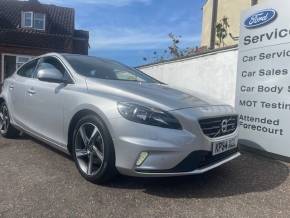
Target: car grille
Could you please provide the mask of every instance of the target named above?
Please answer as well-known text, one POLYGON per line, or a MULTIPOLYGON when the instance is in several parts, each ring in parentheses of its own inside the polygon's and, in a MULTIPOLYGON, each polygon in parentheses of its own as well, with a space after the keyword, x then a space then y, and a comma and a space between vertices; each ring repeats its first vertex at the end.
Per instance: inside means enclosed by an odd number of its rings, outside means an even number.
POLYGON ((209 137, 212 138, 214 138, 224 136, 232 133, 236 130, 238 121, 238 116, 226 116, 222 117, 219 117, 203 119, 199 120, 199 123, 204 134, 209 137))

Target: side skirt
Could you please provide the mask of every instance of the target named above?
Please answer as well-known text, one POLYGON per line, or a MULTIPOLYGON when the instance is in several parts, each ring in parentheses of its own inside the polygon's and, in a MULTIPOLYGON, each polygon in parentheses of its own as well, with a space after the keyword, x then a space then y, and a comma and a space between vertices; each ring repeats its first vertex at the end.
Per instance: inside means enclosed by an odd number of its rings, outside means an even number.
POLYGON ((62 146, 56 143, 37 134, 33 133, 32 132, 21 127, 17 125, 13 124, 14 127, 20 131, 25 133, 31 136, 32 137, 37 139, 47 144, 56 149, 69 155, 71 155, 67 148, 65 148, 62 146))

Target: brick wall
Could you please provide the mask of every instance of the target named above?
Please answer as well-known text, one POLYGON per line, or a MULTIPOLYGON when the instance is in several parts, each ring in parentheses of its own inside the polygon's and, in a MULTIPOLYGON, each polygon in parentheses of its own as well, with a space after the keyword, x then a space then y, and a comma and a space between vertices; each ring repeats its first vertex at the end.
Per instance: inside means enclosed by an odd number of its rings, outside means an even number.
POLYGON ((5 53, 16 54, 29 55, 34 56, 38 56, 46 53, 53 52, 71 52, 68 50, 60 50, 58 51, 54 49, 45 49, 39 48, 23 47, 5 46, 0 46, 0 52, 1 54, 5 53))
POLYGON ((74 39, 73 44, 72 53, 77 54, 78 54, 88 55, 88 50, 89 44, 88 46, 88 41, 84 40, 82 40, 74 39))

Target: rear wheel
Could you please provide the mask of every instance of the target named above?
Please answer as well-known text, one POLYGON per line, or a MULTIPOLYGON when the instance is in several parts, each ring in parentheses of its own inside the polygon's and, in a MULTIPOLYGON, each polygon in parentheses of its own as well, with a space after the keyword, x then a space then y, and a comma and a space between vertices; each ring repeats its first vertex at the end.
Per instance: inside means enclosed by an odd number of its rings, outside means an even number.
POLYGON ((79 171, 83 177, 91 182, 100 184, 106 182, 111 179, 116 175, 115 162, 115 155, 113 143, 112 139, 106 127, 102 121, 97 116, 93 115, 88 115, 79 120, 74 130, 73 139, 73 147, 72 151, 75 162, 77 167, 79 171))
POLYGON ((8 108, 5 102, 2 102, 0 106, 0 132, 3 137, 8 138, 14 138, 18 136, 19 132, 12 126, 10 122, 10 118, 8 108))

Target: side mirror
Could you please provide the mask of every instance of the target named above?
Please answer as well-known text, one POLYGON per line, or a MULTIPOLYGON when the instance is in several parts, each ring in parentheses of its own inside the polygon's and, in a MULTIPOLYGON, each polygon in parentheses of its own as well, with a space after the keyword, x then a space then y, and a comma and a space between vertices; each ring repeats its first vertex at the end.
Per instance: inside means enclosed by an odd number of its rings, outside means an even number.
POLYGON ((55 68, 50 68, 48 69, 40 69, 37 74, 37 78, 41 81, 56 83, 64 83, 65 81, 63 74, 57 69, 55 68))

